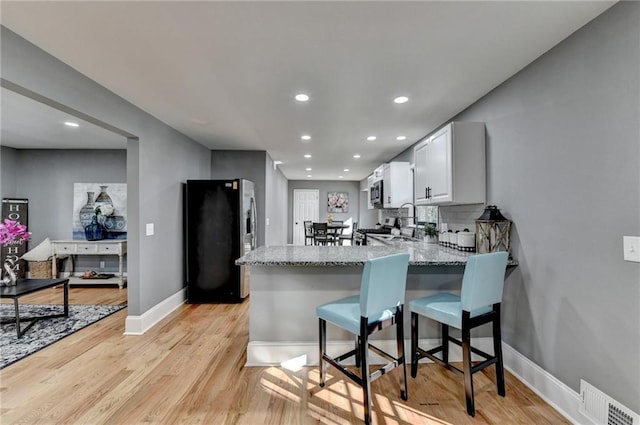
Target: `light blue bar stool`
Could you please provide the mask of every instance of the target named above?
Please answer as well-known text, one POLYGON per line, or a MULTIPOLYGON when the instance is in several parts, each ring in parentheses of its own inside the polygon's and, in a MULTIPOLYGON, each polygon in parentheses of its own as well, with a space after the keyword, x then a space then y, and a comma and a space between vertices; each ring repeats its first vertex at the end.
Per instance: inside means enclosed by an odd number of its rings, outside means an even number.
POLYGON ((426 357, 439 364, 463 374, 467 412, 471 416, 475 416, 472 374, 495 363, 496 369, 497 392, 501 396, 505 397, 504 371, 501 345, 500 308, 508 256, 504 251, 470 256, 465 267, 460 296, 449 293, 442 293, 409 301, 409 309, 411 313, 411 374, 414 379, 417 374, 418 360, 426 357), (426 351, 418 346, 418 325, 419 315, 441 323, 442 331, 442 345, 426 351), (493 335, 494 355, 488 354, 472 346, 470 340, 470 329, 490 322, 493 326, 493 335), (448 342, 452 342, 462 347, 463 366, 462 370, 450 364, 448 358, 448 342), (461 330, 461 341, 449 336, 449 325, 461 330), (474 366, 471 363, 471 352, 481 356, 486 360, 474 366), (442 350, 442 359, 434 356, 442 350))
POLYGON ((320 387, 325 386, 326 363, 329 363, 363 388, 364 418, 365 424, 369 424, 371 419, 370 383, 397 367, 403 367, 403 372, 400 378, 401 398, 406 401, 408 397, 404 347, 403 312, 409 254, 401 253, 373 259, 366 262, 362 276, 360 294, 318 306, 316 312, 319 319, 319 355, 320 387), (335 358, 326 355, 326 321, 348 331, 356 336, 356 348, 335 358), (368 343, 368 335, 395 324, 396 326, 397 358, 368 343), (369 374, 368 350, 369 348, 390 362, 369 374), (360 367, 360 375, 348 370, 341 362, 355 355, 356 366, 360 367))

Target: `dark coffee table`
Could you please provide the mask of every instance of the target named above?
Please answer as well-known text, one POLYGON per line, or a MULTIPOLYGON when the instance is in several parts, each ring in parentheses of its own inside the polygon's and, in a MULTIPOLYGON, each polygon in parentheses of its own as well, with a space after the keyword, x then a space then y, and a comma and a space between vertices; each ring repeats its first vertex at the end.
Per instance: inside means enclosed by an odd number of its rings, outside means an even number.
POLYGON ((16 323, 16 328, 18 339, 38 321, 42 319, 46 319, 62 317, 68 317, 69 313, 69 279, 19 279, 15 286, 6 286, 0 287, 0 298, 10 298, 14 300, 15 314, 15 318, 3 318, 1 323, 16 323), (64 313, 59 314, 27 317, 20 318, 19 313, 19 306, 18 299, 23 296, 48 288, 59 285, 63 285, 64 293, 64 313), (22 331, 20 325, 21 321, 30 322, 22 331))

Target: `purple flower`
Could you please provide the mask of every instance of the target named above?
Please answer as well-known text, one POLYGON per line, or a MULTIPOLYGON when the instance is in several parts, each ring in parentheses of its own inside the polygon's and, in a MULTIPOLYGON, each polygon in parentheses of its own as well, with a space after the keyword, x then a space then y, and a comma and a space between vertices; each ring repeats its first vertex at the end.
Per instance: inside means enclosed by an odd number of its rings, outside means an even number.
POLYGON ((5 219, 3 223, 0 223, 0 245, 4 246, 11 245, 15 242, 20 241, 29 241, 32 232, 27 232, 27 226, 21 224, 16 221, 5 219))

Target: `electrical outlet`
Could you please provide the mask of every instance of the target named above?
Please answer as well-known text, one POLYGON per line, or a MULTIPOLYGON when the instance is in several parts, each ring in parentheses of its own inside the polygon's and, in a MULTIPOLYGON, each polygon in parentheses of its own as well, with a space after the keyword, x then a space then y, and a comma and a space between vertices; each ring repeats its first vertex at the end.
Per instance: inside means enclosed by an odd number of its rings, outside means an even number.
POLYGON ((105 266, 105 261, 100 261, 100 269, 101 271, 104 270, 105 266))
POLYGON ((154 223, 146 223, 146 236, 149 236, 154 235, 154 223))
POLYGON ((640 237, 627 236, 623 236, 623 241, 624 259, 625 261, 640 262, 640 237))

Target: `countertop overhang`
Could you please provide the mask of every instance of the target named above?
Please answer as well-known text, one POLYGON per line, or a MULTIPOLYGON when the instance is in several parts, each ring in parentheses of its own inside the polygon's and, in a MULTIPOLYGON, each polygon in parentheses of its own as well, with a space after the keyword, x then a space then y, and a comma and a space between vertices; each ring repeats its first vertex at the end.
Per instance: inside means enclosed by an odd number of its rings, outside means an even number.
MULTIPOLYGON (((236 260, 235 264, 243 266, 362 266, 370 259, 396 253, 406 252, 410 254, 409 266, 452 266, 465 265, 469 256, 474 255, 474 253, 461 252, 451 248, 446 248, 436 244, 427 244, 423 242, 412 242, 391 242, 384 246, 296 246, 292 245, 280 246, 264 246, 257 249, 236 260)), ((519 264, 514 260, 509 260, 508 265, 513 266, 519 264)))

